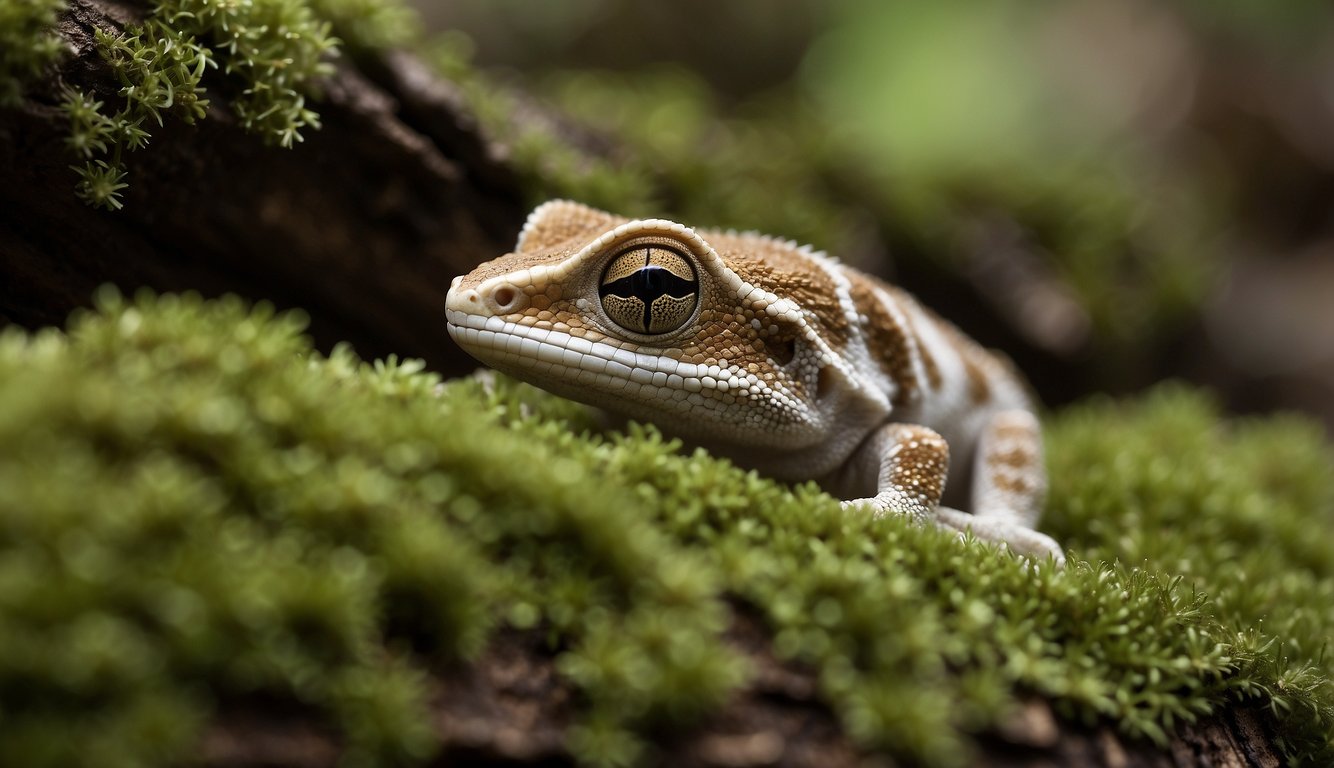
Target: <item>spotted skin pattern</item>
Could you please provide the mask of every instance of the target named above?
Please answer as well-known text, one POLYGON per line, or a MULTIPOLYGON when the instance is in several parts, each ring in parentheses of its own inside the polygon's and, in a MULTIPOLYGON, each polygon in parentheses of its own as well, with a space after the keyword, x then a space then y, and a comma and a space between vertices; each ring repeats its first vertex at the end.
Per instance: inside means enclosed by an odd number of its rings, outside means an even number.
POLYGON ((904 514, 993 541, 1031 558, 1064 564, 1061 546, 1035 529, 1045 490, 1040 429, 1023 381, 1004 358, 986 350, 902 291, 792 242, 758 234, 697 230, 663 219, 631 220, 566 201, 551 201, 532 212, 513 252, 454 279, 445 302, 449 333, 464 350, 497 369, 559 394, 661 426, 663 430, 781 480, 816 480, 850 507, 867 506, 877 513, 904 514), (967 505, 972 515, 941 503, 967 505))

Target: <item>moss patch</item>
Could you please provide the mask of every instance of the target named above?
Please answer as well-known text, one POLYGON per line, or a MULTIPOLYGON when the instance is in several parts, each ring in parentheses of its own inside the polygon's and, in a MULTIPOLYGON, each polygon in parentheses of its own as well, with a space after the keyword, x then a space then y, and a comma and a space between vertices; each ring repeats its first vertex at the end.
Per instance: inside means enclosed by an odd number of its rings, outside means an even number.
MULTIPOLYGON (((227 96, 227 105, 244 129, 284 148, 302 140, 303 132, 319 127, 319 114, 308 101, 319 94, 319 82, 333 72, 333 59, 344 45, 355 53, 400 45, 415 39, 413 14, 403 4, 378 0, 256 0, 240 4, 230 0, 160 0, 150 6, 145 23, 130 25, 118 33, 96 30, 97 50, 118 82, 114 99, 101 99, 66 84, 63 107, 70 121, 69 147, 80 160, 76 193, 89 204, 110 209, 121 208, 121 192, 128 184, 123 154, 148 146, 153 129, 172 117, 190 123, 207 116, 204 81, 208 69, 222 70, 209 80, 227 96)), ((0 22, 13 18, 0 37, 0 103, 15 101, 23 80, 32 78, 59 52, 60 40, 50 28, 64 3, 32 0, 0 0, 0 22)))
POLYGON ((1334 546, 1310 528, 1329 524, 1334 504, 1329 452, 1309 424, 1283 419, 1226 426, 1199 394, 1165 389, 1138 405, 1092 404, 1053 420, 1051 526, 1072 548, 1072 566, 1058 574, 928 528, 847 514, 811 485, 785 488, 705 455, 684 455, 648 427, 599 437, 581 408, 501 379, 490 394, 476 381, 439 383, 413 363, 361 364, 345 349, 326 359, 312 353, 299 316, 188 297, 123 299, 109 292, 65 333, 4 331, 0 347, 0 741, 25 765, 66 765, 114 754, 126 763, 182 760, 213 710, 251 695, 274 697, 313 709, 345 735, 352 758, 417 763, 430 757, 425 671, 441 660, 472 657, 497 625, 543 629, 552 639, 559 669, 581 694, 570 746, 589 764, 629 764, 648 755, 648 731, 686 724, 716 708, 748 671, 723 641, 728 597, 753 605, 771 629, 777 654, 814 665, 824 695, 859 744, 927 765, 959 765, 972 749, 969 734, 993 726, 1023 693, 1038 692, 1071 718, 1110 718, 1125 731, 1161 740, 1174 725, 1242 697, 1264 697, 1278 712, 1289 752, 1315 760, 1330 758, 1331 671, 1319 641, 1331 631, 1334 546))
POLYGON ((61 51, 61 40, 53 31, 58 12, 65 6, 63 0, 0 0, 0 107, 11 107, 20 103, 24 84, 36 76, 49 64, 57 59, 61 51))
MULTIPOLYGON (((1334 761, 1334 665, 1327 648, 1334 626, 1334 542, 1327 533, 1334 527, 1334 459, 1319 424, 1294 416, 1221 422, 1217 407, 1206 397, 1184 387, 1162 387, 1140 403, 1122 405, 1103 399, 1067 412, 1051 423, 1049 458, 1052 488, 1048 523, 1051 533, 1088 561, 1118 561, 1170 577, 1207 598, 1200 606, 1221 628, 1225 651, 1234 658, 1232 687, 1239 693, 1266 697, 1285 724, 1285 747, 1296 755, 1322 755, 1313 765, 1334 761)), ((1140 654, 1151 645, 1141 641, 1140 654)))

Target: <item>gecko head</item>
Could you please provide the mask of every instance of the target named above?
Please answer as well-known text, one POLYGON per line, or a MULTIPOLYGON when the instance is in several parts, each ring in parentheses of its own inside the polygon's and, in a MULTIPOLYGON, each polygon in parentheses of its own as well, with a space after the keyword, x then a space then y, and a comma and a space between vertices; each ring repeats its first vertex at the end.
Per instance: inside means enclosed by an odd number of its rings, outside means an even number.
POLYGON ((461 347, 487 365, 556 393, 638 419, 652 421, 679 435, 733 443, 793 447, 818 439, 827 408, 821 407, 834 355, 822 333, 821 320, 781 291, 784 281, 810 286, 754 252, 757 247, 796 247, 759 236, 703 232, 663 219, 630 220, 566 201, 552 201, 532 212, 514 251, 454 279, 445 302, 449 333, 461 347))

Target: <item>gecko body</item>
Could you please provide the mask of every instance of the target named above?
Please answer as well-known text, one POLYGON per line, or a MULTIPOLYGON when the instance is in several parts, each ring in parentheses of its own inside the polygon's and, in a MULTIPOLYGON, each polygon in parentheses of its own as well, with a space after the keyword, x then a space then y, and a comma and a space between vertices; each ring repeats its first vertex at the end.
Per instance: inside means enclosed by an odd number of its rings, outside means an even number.
POLYGON ((1064 562, 1060 545, 1034 529, 1045 490, 1040 428, 1024 383, 1005 359, 985 350, 907 294, 809 248, 759 234, 697 230, 663 219, 630 220, 567 201, 551 201, 531 213, 514 251, 454 279, 445 302, 449 333, 464 350, 495 368, 564 396, 658 425, 665 431, 782 481, 815 480, 849 506, 868 505, 879 513, 905 514, 1001 543, 1024 555, 1064 562))

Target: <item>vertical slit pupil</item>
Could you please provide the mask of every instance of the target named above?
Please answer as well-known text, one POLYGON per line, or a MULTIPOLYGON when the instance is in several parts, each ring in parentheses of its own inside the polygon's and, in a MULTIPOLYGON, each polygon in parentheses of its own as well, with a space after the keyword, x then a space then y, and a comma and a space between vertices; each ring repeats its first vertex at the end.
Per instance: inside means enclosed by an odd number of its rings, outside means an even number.
MULTIPOLYGON (((692 273, 689 278, 682 277, 666 267, 652 263, 654 248, 644 246, 643 250, 643 264, 630 273, 612 281, 602 283, 599 289, 599 297, 605 301, 607 296, 637 299, 643 307, 643 315, 640 321, 641 327, 631 329, 643 333, 648 333, 653 326, 653 309, 655 300, 665 296, 682 299, 698 292, 698 282, 692 273)), ((611 261, 607 271, 613 271, 617 264, 624 263, 622 259, 632 259, 639 262, 637 248, 611 261)), ((675 254, 689 267, 689 262, 682 256, 675 254)))

